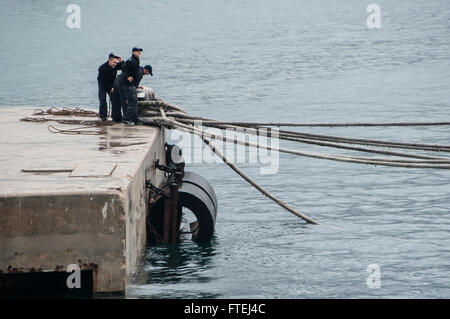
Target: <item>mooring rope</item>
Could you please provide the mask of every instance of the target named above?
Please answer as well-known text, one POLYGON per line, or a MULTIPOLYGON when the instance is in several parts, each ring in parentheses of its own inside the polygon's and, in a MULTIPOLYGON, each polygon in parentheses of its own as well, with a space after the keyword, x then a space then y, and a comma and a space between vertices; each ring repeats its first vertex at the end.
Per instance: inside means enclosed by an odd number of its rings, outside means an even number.
POLYGON ((214 135, 197 128, 192 125, 187 125, 179 122, 166 116, 163 109, 160 108, 161 118, 154 119, 146 124, 157 123, 162 126, 170 128, 174 128, 194 134, 200 137, 211 149, 219 158, 255 188, 263 194, 290 212, 308 222, 309 223, 318 224, 316 221, 297 211, 261 187, 231 162, 209 141, 208 137, 214 139, 248 146, 264 148, 269 150, 319 158, 368 164, 379 165, 403 167, 426 168, 431 168, 450 169, 450 165, 431 164, 431 160, 419 162, 408 161, 404 160, 394 160, 386 161, 383 159, 372 159, 352 157, 304 152, 282 149, 275 149, 269 146, 240 140, 236 138, 232 139, 219 135, 214 135))
POLYGON ((381 146, 391 148, 411 149, 418 150, 426 151, 443 152, 450 152, 450 145, 427 144, 423 143, 416 143, 394 142, 385 141, 369 139, 354 138, 331 136, 327 135, 315 134, 300 132, 296 132, 283 130, 279 130, 280 134, 282 134, 307 138, 315 140, 334 141, 343 143, 348 144, 357 144, 364 145, 381 146))
MULTIPOLYGON (((345 145, 343 144, 354 144, 376 146, 384 148, 402 148, 425 151, 442 152, 450 152, 450 145, 416 143, 390 142, 368 139, 349 138, 282 130, 278 130, 277 138, 289 141, 356 151, 409 158, 421 160, 403 160, 368 157, 360 157, 314 153, 280 148, 278 151, 297 155, 341 161, 347 161, 365 164, 425 168, 447 168, 445 164, 450 164, 450 158, 398 152, 345 145)), ((151 119, 156 123, 160 119, 156 116, 156 108, 166 110, 172 119, 177 119, 177 125, 186 125, 186 128, 191 129, 196 120, 202 120, 202 125, 222 129, 231 128, 252 134, 258 135, 258 129, 271 129, 267 127, 262 127, 257 123, 252 127, 227 124, 202 117, 192 116, 174 104, 165 102, 159 98, 153 101, 138 102, 143 105, 145 116, 151 115, 151 119)), ((35 110, 34 115, 48 114, 55 115, 70 115, 96 116, 97 112, 77 108, 50 108, 44 111, 39 109, 35 110)), ((112 125, 108 122, 100 121, 83 122, 79 120, 55 120, 61 124, 74 124, 94 126, 112 125)), ((88 131, 78 129, 63 130, 49 125, 49 130, 54 133, 77 134, 96 134, 94 130, 88 131)), ((22 121, 49 121, 52 119, 42 118, 23 118, 22 121)), ((250 145, 242 140, 235 143, 256 147, 261 147, 261 145, 250 145)), ((221 136, 221 140, 227 142, 235 142, 221 136)), ((430 122, 416 122, 420 123, 432 123, 430 122)), ((407 123, 414 124, 412 121, 407 123)))
MULTIPOLYGON (((291 137, 290 135, 282 134, 278 134, 278 138, 284 140, 297 142, 305 144, 308 144, 334 148, 358 151, 362 152, 380 154, 393 156, 413 158, 421 159, 440 160, 446 160, 450 161, 450 157, 439 157, 398 152, 376 149, 354 146, 325 141, 315 140, 305 138, 295 137, 291 137)), ((244 128, 243 132, 255 135, 259 135, 258 129, 250 128, 244 128)), ((241 131, 242 128, 231 126, 241 131)), ((231 127, 227 125, 223 128, 231 127)))
POLYGON ((247 127, 262 126, 275 127, 372 127, 407 126, 446 126, 450 125, 450 122, 396 122, 376 123, 378 122, 370 123, 359 122, 351 123, 310 123, 301 123, 279 122, 241 122, 225 121, 209 120, 215 124, 224 124, 240 126, 247 127))
MULTIPOLYGON (((323 142, 304 138, 292 137, 289 135, 282 134, 278 134, 277 138, 290 141, 298 142, 302 143, 336 148, 341 149, 353 150, 363 152, 380 154, 403 157, 422 159, 439 160, 450 161, 450 157, 440 157, 424 155, 413 154, 383 150, 374 149, 352 146, 330 142, 325 141, 323 142)), ((215 128, 224 129, 231 128, 241 133, 247 133, 255 135, 259 135, 262 134, 258 130, 254 128, 240 127, 232 125, 221 125, 217 126, 210 126, 215 128)), ((178 121, 184 124, 188 123, 191 124, 197 123, 193 120, 181 118, 177 118, 177 122, 178 121)), ((209 126, 203 122, 201 124, 205 126, 209 126)), ((156 121, 159 117, 153 117, 156 121)))
POLYGON ((284 202, 280 200, 269 192, 263 188, 254 181, 247 175, 225 157, 206 137, 202 137, 202 139, 206 145, 210 147, 213 152, 226 164, 245 180, 251 185, 264 195, 291 213, 299 217, 309 223, 315 224, 319 224, 318 222, 302 213, 299 212, 284 202))
POLYGON ((174 104, 165 101, 159 98, 154 99, 156 100, 148 101, 139 101, 139 106, 148 107, 155 107, 157 111, 159 108, 163 108, 165 110, 172 110, 177 111, 182 113, 186 113, 182 108, 174 104))
MULTIPOLYGON (((205 144, 226 164, 251 185, 264 195, 288 211, 309 223, 316 224, 319 223, 304 214, 297 211, 284 202, 280 200, 269 192, 260 186, 241 170, 224 156, 206 137, 201 134, 196 134, 201 137, 205 144)), ((163 119, 168 122, 174 122, 176 121, 169 120, 166 116, 163 109, 161 107, 160 112, 163 119)))
MULTIPOLYGON (((354 138, 316 134, 295 131, 283 130, 279 130, 278 133, 281 138, 287 137, 300 138, 317 141, 321 141, 336 142, 346 144, 352 144, 383 147, 388 148, 393 148, 417 150, 423 151, 444 152, 450 152, 450 145, 445 145, 421 143, 410 143, 391 141, 386 141, 370 139, 354 138)), ((178 114, 175 112, 168 112, 167 116, 175 118, 180 122, 189 123, 187 122, 194 123, 194 120, 201 120, 203 126, 223 128, 223 125, 233 125, 231 124, 221 124, 222 122, 198 116, 193 116, 187 113, 182 114, 178 114)), ((147 102, 142 113, 143 116, 158 116, 155 109, 153 108, 147 102)), ((247 126, 234 126, 243 129, 252 128, 257 129, 266 128, 271 128, 258 125, 249 125, 253 123, 247 123, 247 126)), ((417 122, 418 124, 429 123, 433 123, 433 125, 437 125, 448 122, 417 122)), ((414 124, 414 122, 407 122, 407 124, 414 124)))
POLYGON ((61 109, 55 107, 51 107, 46 110, 40 109, 36 109, 33 114, 34 115, 45 115, 66 116, 97 116, 97 112, 83 109, 78 107, 72 108, 64 107, 61 109))
MULTIPOLYGON (((450 145, 445 145, 421 143, 410 143, 357 138, 318 134, 279 129, 274 133, 268 130, 272 127, 304 127, 308 126, 315 127, 395 126, 440 126, 450 125, 450 122, 397 122, 375 123, 295 123, 218 121, 214 119, 189 114, 175 104, 168 103, 159 98, 151 101, 138 101, 141 107, 140 115, 146 125, 157 125, 190 133, 199 136, 204 142, 218 157, 257 190, 293 214, 301 218, 309 223, 318 224, 316 221, 297 211, 260 186, 229 160, 210 141, 214 140, 242 145, 249 147, 263 148, 267 150, 314 158, 353 163, 408 168, 419 168, 450 169, 450 158, 408 153, 386 150, 386 148, 391 148, 438 152, 450 152, 450 145), (231 138, 220 134, 212 134, 196 126, 197 121, 201 121, 201 126, 217 128, 221 130, 232 129, 240 133, 245 133, 270 137, 288 141, 354 151, 379 154, 404 158, 399 159, 328 154, 289 149, 241 140, 235 136, 231 138), (357 145, 378 147, 383 149, 362 147, 357 145), (260 129, 266 129, 265 133, 261 135, 260 129)), ((52 133, 69 134, 84 134, 93 135, 102 134, 97 130, 88 129, 93 127, 111 125, 108 121, 84 121, 80 120, 40 118, 36 117, 30 118, 25 117, 21 121, 41 122, 54 121, 60 124, 76 124, 84 126, 68 129, 61 129, 49 124, 48 128, 52 133)), ((50 108, 46 110, 36 109, 33 115, 98 116, 97 112, 77 108, 50 108)))
POLYGON ((91 117, 98 116, 97 112, 80 108, 80 107, 71 108, 67 107, 60 108, 52 107, 45 110, 43 109, 35 109, 33 113, 33 117, 25 117, 20 119, 21 121, 30 122, 54 122, 67 125, 82 125, 84 126, 68 129, 61 129, 52 125, 48 125, 48 130, 53 133, 72 135, 98 135, 103 133, 96 130, 86 130, 90 127, 94 127, 111 126, 113 123, 109 121, 95 120, 62 119, 42 117, 36 117, 40 115, 65 116, 91 117))
POLYGON ((57 128, 52 125, 48 125, 48 130, 53 133, 67 134, 70 135, 100 135, 103 133, 97 130, 88 130, 88 127, 81 127, 69 129, 61 129, 57 128))
MULTIPOLYGON (((435 151, 450 151, 450 146, 444 145, 439 145, 415 143, 388 142, 375 140, 343 138, 338 137, 280 130, 278 138, 299 142, 339 148, 348 149, 373 153, 378 153, 393 156, 409 157, 410 158, 422 159, 425 161, 415 161, 369 158, 310 153, 300 152, 292 150, 280 149, 281 152, 292 153, 300 155, 344 161, 351 161, 357 163, 403 167, 426 168, 449 168, 444 165, 428 165, 431 164, 449 164, 448 158, 412 154, 362 148, 350 147, 334 143, 317 142, 322 140, 329 141, 337 141, 342 143, 357 144, 366 144, 389 148, 393 147, 424 150, 435 151)), ((194 119, 198 119, 199 117, 195 117, 177 114, 172 114, 180 122, 187 122, 194 123, 194 119)), ((204 118, 200 118, 202 120, 202 125, 215 127, 223 129, 225 126, 216 124, 209 119, 204 118)), ((156 115, 155 110, 151 108, 147 108, 144 114, 150 111, 152 115, 156 115)), ((243 141, 237 141, 238 144, 250 145, 243 141)), ((230 140, 221 136, 222 141, 230 142, 230 140)), ((248 128, 235 127, 244 130, 248 128)), ((255 147, 262 147, 259 145, 252 145, 255 147)), ((254 128, 261 128, 256 125, 254 128)), ((153 117, 156 121, 159 119, 153 117)))
POLYGON ((186 125, 169 118, 161 119, 155 119, 151 122, 147 122, 147 124, 154 122, 159 125, 163 125, 169 128, 176 128, 196 135, 201 134, 210 138, 226 142, 258 148, 263 148, 269 150, 303 156, 330 160, 363 164, 390 166, 413 168, 431 168, 450 169, 450 165, 440 165, 443 164, 450 164, 449 160, 440 158, 425 160, 394 160, 382 158, 366 157, 359 157, 340 155, 336 155, 295 150, 283 148, 273 147, 263 144, 244 141, 236 138, 237 137, 232 138, 216 134, 212 134, 191 125, 186 125))
POLYGON ((113 122, 109 121, 95 120, 86 120, 64 119, 57 119, 41 117, 25 117, 20 119, 20 121, 31 122, 51 122, 49 121, 55 122, 60 124, 73 125, 81 125, 97 127, 105 126, 109 126, 113 125, 113 122))

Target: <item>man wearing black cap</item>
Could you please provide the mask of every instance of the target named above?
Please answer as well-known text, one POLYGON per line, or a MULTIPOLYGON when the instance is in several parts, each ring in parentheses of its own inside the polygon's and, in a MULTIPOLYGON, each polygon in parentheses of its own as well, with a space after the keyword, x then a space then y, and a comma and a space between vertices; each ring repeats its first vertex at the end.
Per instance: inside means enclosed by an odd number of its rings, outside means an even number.
POLYGON ((152 71, 152 66, 150 65, 145 65, 144 67, 140 67, 140 68, 136 76, 133 80, 132 83, 136 88, 140 88, 140 83, 144 75, 149 75, 153 76, 152 71))
POLYGON ((125 114, 123 119, 124 123, 129 125, 138 123, 137 114, 138 107, 137 102, 137 93, 135 83, 139 76, 139 72, 141 72, 140 63, 140 58, 142 54, 143 48, 134 47, 132 50, 132 56, 126 61, 122 67, 122 79, 121 88, 126 100, 127 106, 127 110, 125 114))
POLYGON ((122 58, 111 53, 110 53, 107 61, 98 68, 98 78, 97 76, 98 84, 99 110, 99 115, 102 120, 107 120, 107 107, 106 96, 107 94, 111 97, 114 91, 114 82, 116 78, 117 70, 122 69, 122 58))
POLYGON ((139 70, 133 79, 132 83, 131 81, 131 86, 133 86, 134 90, 136 93, 136 102, 130 105, 129 100, 124 115, 124 123, 127 125, 132 125, 143 124, 138 119, 137 95, 137 93, 136 88, 140 87, 140 82, 142 79, 144 75, 149 75, 153 76, 152 72, 152 68, 151 65, 145 65, 144 67, 140 67, 139 70))
POLYGON ((130 58, 125 62, 122 68, 122 70, 125 76, 125 85, 129 85, 133 80, 133 79, 137 74, 139 72, 140 62, 140 58, 142 54, 143 49, 142 48, 134 47, 132 50, 132 54, 130 58))

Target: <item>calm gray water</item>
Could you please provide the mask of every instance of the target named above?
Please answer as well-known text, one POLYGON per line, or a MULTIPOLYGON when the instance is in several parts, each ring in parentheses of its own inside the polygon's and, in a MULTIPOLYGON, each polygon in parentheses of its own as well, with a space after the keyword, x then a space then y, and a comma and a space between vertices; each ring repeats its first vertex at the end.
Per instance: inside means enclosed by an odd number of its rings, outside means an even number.
MULTIPOLYGON (((366 6, 376 1, 305 1, 301 0, 255 1, 226 0, 222 1, 134 1, 77 1, 81 8, 81 29, 66 28, 68 1, 3 1, 0 19, 0 105, 28 105, 97 107, 96 70, 111 50, 127 58, 134 44, 144 47, 143 62, 152 64, 155 77, 143 81, 160 96, 181 106, 190 112, 224 120, 271 121, 380 121, 450 120, 450 2, 446 0, 413 1, 409 0, 377 1, 381 8, 381 30, 369 30, 366 25, 366 6)), ((322 223, 319 227, 307 225, 266 199, 223 164, 189 164, 188 168, 199 173, 211 182, 218 196, 219 208, 215 238, 210 245, 200 246, 187 241, 175 247, 152 247, 148 249, 143 273, 128 290, 130 298, 181 297, 273 297, 278 298, 353 297, 450 297, 450 172, 444 171, 377 167, 282 155, 278 174, 260 175, 258 165, 240 164, 241 168, 274 194, 322 223), (368 264, 379 264, 381 272, 381 289, 369 289, 366 284, 368 264)), ((320 128, 303 130, 347 136, 449 144, 450 134, 448 127, 417 127, 413 128, 320 128)), ((282 143, 286 146, 333 153, 337 150, 282 143)))

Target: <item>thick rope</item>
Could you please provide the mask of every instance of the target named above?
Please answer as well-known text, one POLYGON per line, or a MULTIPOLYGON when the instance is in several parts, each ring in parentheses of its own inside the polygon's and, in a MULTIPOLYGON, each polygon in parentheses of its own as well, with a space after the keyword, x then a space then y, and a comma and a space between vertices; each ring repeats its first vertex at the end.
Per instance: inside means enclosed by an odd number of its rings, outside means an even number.
POLYGON ((394 148, 410 149, 427 151, 442 152, 450 152, 450 145, 427 144, 421 143, 415 143, 393 142, 384 141, 369 139, 353 138, 332 136, 326 135, 297 132, 282 130, 280 130, 280 134, 284 134, 296 137, 303 137, 316 140, 329 141, 334 141, 347 144, 357 144, 364 145, 381 146, 385 147, 394 148))
POLYGON ((55 127, 49 124, 48 129, 48 130, 53 133, 65 134, 70 135, 99 135, 103 134, 103 133, 97 130, 89 130, 88 127, 81 127, 69 129, 60 129, 55 127))
POLYGON ((193 134, 205 136, 217 140, 248 146, 286 153, 303 156, 322 159, 345 162, 350 162, 362 164, 366 164, 387 166, 411 168, 427 168, 446 169, 450 169, 450 165, 446 164, 434 164, 427 161, 418 161, 406 163, 397 162, 385 159, 376 159, 337 155, 325 154, 280 148, 274 148, 267 145, 243 141, 236 138, 231 138, 220 135, 211 134, 203 130, 187 125, 181 123, 171 119, 168 118, 158 121, 158 124, 166 126, 169 128, 174 127, 178 129, 186 131, 193 134))
MULTIPOLYGON (((353 150, 357 151, 395 156, 412 158, 445 161, 450 161, 450 158, 446 157, 438 157, 425 155, 421 155, 405 153, 382 150, 372 149, 341 144, 329 142, 323 142, 304 138, 292 137, 290 135, 280 134, 277 137, 277 138, 290 141, 300 142, 300 143, 316 145, 341 149, 353 150)), ((255 128, 240 127, 232 125, 228 125, 210 126, 206 123, 202 121, 201 125, 223 129, 231 128, 239 131, 243 133, 247 133, 255 135, 259 135, 261 133, 255 128)), ((177 118, 177 122, 178 121, 184 124, 188 123, 190 124, 194 124, 195 120, 181 118, 177 118)), ((158 119, 156 116, 154 119, 158 119)))
POLYGON ((88 110, 82 109, 78 107, 73 108, 69 108, 65 107, 61 109, 59 109, 55 107, 52 107, 46 110, 40 109, 36 109, 33 114, 34 115, 45 115, 66 116, 97 116, 97 112, 88 110))
POLYGON ((215 124, 243 126, 246 127, 262 126, 277 127, 372 127, 405 126, 446 126, 450 125, 450 122, 401 122, 371 123, 300 123, 278 122, 242 122, 224 121, 220 121, 210 120, 215 124))
POLYGON ((163 108, 166 110, 172 110, 177 111, 182 113, 186 113, 183 109, 179 107, 174 104, 166 102, 159 98, 154 99, 156 100, 148 101, 140 101, 138 102, 139 106, 148 107, 154 107, 158 109, 162 107, 163 108))
POLYGON ((20 119, 20 121, 31 122, 51 122, 49 121, 60 123, 58 124, 75 125, 96 126, 109 126, 113 125, 113 122, 109 121, 95 120, 89 120, 61 119, 56 119, 41 117, 25 117, 20 119))
MULTIPOLYGON (((441 164, 449 164, 450 158, 405 153, 359 147, 344 145, 342 144, 359 144, 375 146, 386 148, 404 148, 424 151, 445 152, 450 152, 450 146, 433 144, 390 142, 367 139, 361 139, 323 135, 283 130, 279 130, 277 138, 301 143, 372 153, 417 159, 422 161, 375 158, 369 158, 326 154, 322 154, 283 149, 279 151, 293 154, 342 161, 348 161, 367 164, 406 167, 429 168, 447 168, 446 165, 438 165, 441 164)), ((217 121, 201 117, 193 116, 187 113, 181 108, 173 104, 165 102, 159 98, 152 101, 139 102, 144 108, 144 115, 156 115, 156 108, 168 110, 168 114, 173 118, 177 118, 177 125, 185 123, 193 124, 195 120, 202 120, 202 125, 223 129, 226 128, 233 128, 245 132, 258 135, 257 129, 266 128, 270 128, 259 126, 262 123, 244 123, 250 126, 239 126, 228 124, 221 124, 226 122, 217 121)), ((92 116, 97 114, 96 112, 82 109, 77 107, 60 109, 54 108, 50 108, 46 110, 36 110, 34 115, 41 115, 45 114, 60 115, 92 116)), ((78 120, 57 120, 62 124, 74 124, 98 126, 105 124, 92 121, 92 123, 74 122, 78 120)), ((79 129, 64 130, 49 126, 49 130, 55 133, 84 134, 80 132, 76 133, 79 129)), ((401 125, 432 123, 438 126, 438 122, 402 122, 401 125)), ((51 119, 42 118, 34 120, 30 118, 23 118, 22 121, 46 121, 51 119)), ((85 134, 95 134, 94 131, 86 131, 85 134)), ((219 137, 223 140, 229 142, 229 138, 219 137)), ((243 140, 236 143, 247 145, 243 140)), ((186 125, 185 128, 192 129, 193 126, 186 125)), ((152 116, 154 121, 158 121, 157 117, 152 116)), ((439 122, 443 126, 446 122, 439 122)), ((253 147, 261 147, 259 144, 253 147)), ((342 123, 345 124, 356 124, 354 123, 342 123)))
MULTIPOLYGON (((318 141, 324 141, 348 144, 352 144, 376 146, 382 147, 406 149, 439 152, 450 152, 450 145, 429 144, 423 143, 408 143, 392 141, 384 141, 369 139, 354 138, 334 136, 301 132, 285 130, 279 130, 280 137, 288 137, 301 138, 318 141)), ((203 126, 222 128, 224 124, 220 124, 222 122, 202 117, 190 115, 186 113, 182 114, 172 113, 168 112, 167 116, 173 117, 182 122, 189 122, 193 123, 193 120, 201 120, 203 126)), ((148 107, 144 110, 142 115, 146 116, 157 116, 156 110, 148 107)), ((249 128, 253 128, 257 129, 262 128, 270 128, 257 125, 250 125, 251 123, 247 126, 241 126, 242 129, 249 128)), ((435 122, 435 125, 442 124, 447 122, 435 122)), ((422 124, 426 122, 416 122, 422 124)), ((410 122, 409 123, 414 124, 414 122, 410 122)))
MULTIPOLYGON (((304 220, 309 223, 318 224, 315 220, 297 211, 284 202, 280 200, 269 192, 260 186, 241 170, 235 165, 231 162, 214 146, 211 143, 208 139, 201 134, 196 134, 201 137, 204 142, 219 158, 245 180, 251 185, 264 195, 291 213, 304 220)), ((159 109, 164 120, 168 122, 173 122, 167 118, 162 108, 159 109)))

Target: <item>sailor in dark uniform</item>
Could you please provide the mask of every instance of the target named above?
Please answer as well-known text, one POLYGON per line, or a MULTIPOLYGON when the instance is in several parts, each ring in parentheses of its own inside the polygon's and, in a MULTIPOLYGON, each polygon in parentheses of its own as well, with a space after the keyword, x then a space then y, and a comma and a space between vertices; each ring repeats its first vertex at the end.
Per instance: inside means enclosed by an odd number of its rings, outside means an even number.
POLYGON ((121 86, 121 91, 124 95, 126 102, 127 106, 127 110, 124 114, 123 121, 126 124, 130 125, 138 123, 137 114, 138 107, 137 102, 137 93, 135 84, 135 80, 140 76, 138 72, 141 72, 140 63, 140 58, 142 54, 143 48, 134 47, 132 50, 132 56, 126 61, 122 67, 121 86))
POLYGON ((142 124, 142 122, 138 120, 137 92, 136 89, 141 88, 140 83, 144 75, 149 75, 153 76, 152 69, 151 65, 146 65, 143 67, 139 67, 139 70, 133 79, 131 85, 136 93, 135 97, 133 94, 133 99, 135 99, 131 105, 129 99, 128 101, 129 96, 127 96, 127 100, 128 104, 127 103, 126 111, 124 114, 124 123, 128 125, 135 125, 142 124))
POLYGON ((114 122, 119 122, 120 124, 123 120, 123 118, 122 114, 125 114, 126 110, 126 99, 123 90, 122 81, 123 83, 123 73, 122 73, 117 76, 117 77, 114 82, 114 91, 112 95, 112 118, 114 122))
POLYGON ((98 69, 98 78, 97 76, 98 84, 99 112, 99 115, 102 120, 107 120, 107 106, 106 97, 107 93, 110 97, 114 92, 114 82, 116 78, 117 70, 122 69, 122 58, 111 53, 110 53, 108 57, 108 61, 102 64, 98 69))

